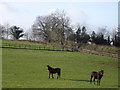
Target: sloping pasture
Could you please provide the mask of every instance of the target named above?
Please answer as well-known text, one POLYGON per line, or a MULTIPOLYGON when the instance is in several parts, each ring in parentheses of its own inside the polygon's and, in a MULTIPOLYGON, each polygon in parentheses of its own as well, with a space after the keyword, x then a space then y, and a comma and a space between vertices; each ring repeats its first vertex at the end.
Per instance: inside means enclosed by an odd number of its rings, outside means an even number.
POLYGON ((5 88, 117 88, 118 86, 118 61, 116 58, 112 58, 103 56, 92 55, 84 53, 76 52, 53 51, 36 50, 22 49, 15 49, 3 48, 2 55, 3 56, 2 63, 2 87, 5 88), (92 84, 89 83, 90 77, 90 73, 93 71, 97 71, 101 70, 102 68, 105 72, 101 82, 101 86, 99 86, 92 84), (60 67, 62 70, 61 78, 56 80, 56 75, 54 75, 55 78, 53 79, 48 79, 48 73, 46 65, 50 64, 52 67, 60 67))

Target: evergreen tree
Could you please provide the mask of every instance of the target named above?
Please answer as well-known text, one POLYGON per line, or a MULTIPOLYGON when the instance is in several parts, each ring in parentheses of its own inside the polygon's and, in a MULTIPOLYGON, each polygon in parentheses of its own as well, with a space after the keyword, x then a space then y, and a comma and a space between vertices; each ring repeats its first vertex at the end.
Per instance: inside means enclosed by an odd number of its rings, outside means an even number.
POLYGON ((12 26, 10 29, 10 32, 14 39, 18 39, 17 40, 24 35, 23 33, 23 29, 21 29, 21 28, 16 26, 12 26))

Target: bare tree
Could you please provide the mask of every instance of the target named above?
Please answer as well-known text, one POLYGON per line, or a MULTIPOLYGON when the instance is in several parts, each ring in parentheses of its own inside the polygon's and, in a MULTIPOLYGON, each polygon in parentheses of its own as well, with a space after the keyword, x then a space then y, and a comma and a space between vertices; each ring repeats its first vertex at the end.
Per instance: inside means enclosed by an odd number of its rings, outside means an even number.
POLYGON ((5 37, 5 27, 4 26, 0 24, 0 39, 5 39, 4 35, 5 37))
POLYGON ((33 24, 32 28, 34 36, 34 38, 40 38, 38 39, 42 38, 47 41, 49 41, 50 37, 50 21, 48 16, 39 16, 36 18, 36 22, 33 24))
POLYGON ((108 31, 106 26, 103 27, 99 27, 98 30, 97 35, 100 36, 98 35, 103 35, 106 40, 110 34, 109 29, 108 31))
POLYGON ((37 17, 35 22, 33 26, 32 26, 35 38, 37 37, 41 38, 40 37, 44 38, 42 39, 49 42, 53 41, 56 42, 58 42, 62 45, 64 45, 64 43, 66 39, 68 36, 68 34, 69 36, 71 31, 72 33, 72 30, 70 26, 70 18, 66 16, 65 12, 63 11, 59 12, 61 11, 57 11, 55 12, 50 15, 45 16, 41 16, 37 17))
POLYGON ((112 42, 114 46, 120 47, 120 24, 117 29, 116 27, 113 31, 112 36, 112 42))
POLYGON ((58 20, 57 21, 59 22, 56 23, 57 25, 56 29, 57 27, 57 33, 59 40, 60 44, 63 45, 64 45, 64 43, 66 39, 67 36, 68 38, 69 34, 70 32, 71 34, 72 30, 70 26, 70 19, 67 15, 66 17, 66 13, 63 11, 59 12, 61 11, 57 11, 54 13, 52 13, 52 16, 56 17, 58 20))
POLYGON ((9 39, 10 31, 10 24, 8 22, 4 24, 5 30, 5 38, 8 39, 9 39))

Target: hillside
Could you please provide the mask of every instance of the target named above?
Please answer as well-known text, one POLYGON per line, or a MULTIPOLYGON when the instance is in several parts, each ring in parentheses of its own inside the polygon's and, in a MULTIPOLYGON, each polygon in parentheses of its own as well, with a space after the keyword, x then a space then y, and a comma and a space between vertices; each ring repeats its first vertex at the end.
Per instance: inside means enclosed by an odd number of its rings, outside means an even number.
POLYGON ((91 54, 99 55, 103 56, 107 56, 111 57, 118 58, 118 54, 119 48, 112 46, 104 46, 102 45, 103 46, 93 44, 89 45, 81 45, 80 48, 75 48, 75 46, 72 47, 66 44, 64 47, 66 48, 63 49, 59 44, 53 43, 42 42, 34 41, 30 41, 22 40, 16 41, 18 40, 14 41, 16 40, 2 40, 2 47, 5 48, 11 48, 26 49, 32 49, 41 50, 45 50, 60 51, 76 51, 83 52, 91 54))

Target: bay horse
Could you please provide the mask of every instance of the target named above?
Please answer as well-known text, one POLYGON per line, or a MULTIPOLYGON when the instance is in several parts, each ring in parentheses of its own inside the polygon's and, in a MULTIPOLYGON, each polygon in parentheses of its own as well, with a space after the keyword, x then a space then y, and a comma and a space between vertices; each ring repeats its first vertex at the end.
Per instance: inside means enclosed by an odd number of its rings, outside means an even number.
POLYGON ((102 70, 98 72, 92 72, 91 74, 90 83, 92 83, 92 79, 94 76, 93 82, 94 80, 94 85, 95 83, 95 79, 97 79, 97 85, 100 85, 101 78, 103 77, 104 71, 105 70, 102 70))
POLYGON ((50 79, 50 75, 51 73, 53 79, 55 77, 52 75, 57 73, 58 77, 57 75, 57 79, 60 78, 61 73, 61 69, 59 68, 52 68, 51 66, 47 65, 49 73, 49 77, 50 79))

